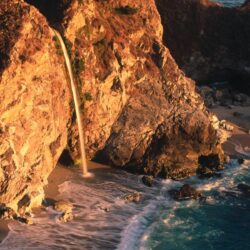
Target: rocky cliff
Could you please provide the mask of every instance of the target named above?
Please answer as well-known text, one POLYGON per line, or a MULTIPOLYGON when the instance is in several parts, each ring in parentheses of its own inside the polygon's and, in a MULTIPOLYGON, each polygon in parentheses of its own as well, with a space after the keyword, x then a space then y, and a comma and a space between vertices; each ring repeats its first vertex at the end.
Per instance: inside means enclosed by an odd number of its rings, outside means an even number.
POLYGON ((0 36, 1 69, 0 96, 1 100, 0 125, 1 202, 15 204, 26 194, 31 196, 42 192, 41 188, 46 182, 47 177, 56 164, 58 158, 67 144, 73 157, 78 157, 78 136, 68 80, 60 47, 51 27, 55 27, 62 32, 70 56, 82 102, 81 106, 84 118, 85 136, 88 157, 111 165, 138 172, 176 179, 195 174, 201 157, 212 155, 221 157, 221 151, 216 132, 212 125, 210 116, 206 109, 202 100, 195 90, 195 83, 185 76, 176 64, 169 51, 162 43, 163 31, 160 18, 153 0, 147 1, 140 0, 72 1, 26 1, 15 1, 5 0, 0 2, 0 36), (51 17, 51 8, 55 9, 55 16, 51 17))
POLYGON ((59 56, 53 40, 54 33, 50 28, 45 18, 33 7, 19 1, 9 1, 3 0, 0 4, 0 52, 1 56, 0 65, 0 134, 0 203, 6 203, 13 206, 27 194, 32 198, 43 195, 42 187, 46 184, 48 176, 56 164, 61 153, 67 144, 67 126, 70 116, 70 93, 64 68, 63 59, 59 56))
POLYGON ((248 0, 241 7, 235 8, 227 8, 207 0, 181 0, 177 1, 167 0, 156 0, 157 6, 161 15, 164 27, 164 42, 169 48, 173 56, 183 71, 193 79, 201 83, 207 83, 215 81, 230 81, 236 87, 249 93, 250 73, 250 31, 249 27, 250 21, 250 1, 248 0))

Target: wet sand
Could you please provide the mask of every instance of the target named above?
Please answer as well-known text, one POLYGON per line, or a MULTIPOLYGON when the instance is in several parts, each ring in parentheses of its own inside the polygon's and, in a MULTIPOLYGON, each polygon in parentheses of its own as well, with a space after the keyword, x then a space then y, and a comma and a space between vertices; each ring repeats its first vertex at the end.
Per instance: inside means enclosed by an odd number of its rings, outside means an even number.
POLYGON ((0 244, 8 234, 9 230, 8 225, 8 221, 2 220, 0 220, 0 244))
POLYGON ((235 150, 235 145, 241 145, 243 149, 244 147, 250 148, 250 107, 240 107, 232 106, 232 109, 220 106, 217 108, 211 109, 210 111, 218 116, 219 120, 225 120, 230 123, 229 124, 233 125, 234 129, 232 133, 232 136, 223 144, 223 148, 226 154, 230 156, 230 158, 249 158, 241 154, 235 150))
MULTIPOLYGON (((81 173, 78 168, 79 167, 66 167, 59 164, 58 164, 51 174, 50 175, 48 179, 48 185, 46 185, 44 189, 45 193, 45 197, 52 200, 56 200, 59 194, 59 185, 73 178, 80 173, 81 173)), ((8 225, 8 221, 2 220, 0 220, 0 243, 3 241, 8 234, 9 230, 8 225)), ((90 174, 92 169, 106 169, 111 167, 88 161, 88 167, 90 172, 90 174)), ((41 208, 38 208, 33 211, 35 215, 41 212, 41 208)))
MULTIPOLYGON (((66 167, 59 164, 58 164, 51 174, 50 175, 48 179, 48 185, 44 188, 45 192, 45 197, 53 199, 55 199, 58 194, 59 194, 58 187, 61 184, 73 178, 74 176, 79 174, 78 167, 66 167)), ((107 166, 89 161, 88 162, 88 169, 91 174, 91 170, 96 169, 106 169, 111 167, 107 166)), ((91 177, 85 177, 88 178, 93 178, 91 177)))
MULTIPOLYGON (((231 109, 230 109, 226 107, 220 106, 216 108, 210 109, 210 112, 215 113, 218 117, 221 120, 225 120, 230 122, 235 125, 246 133, 250 130, 250 107, 232 106, 231 105, 231 109)), ((236 130, 237 133, 240 132, 236 130)))

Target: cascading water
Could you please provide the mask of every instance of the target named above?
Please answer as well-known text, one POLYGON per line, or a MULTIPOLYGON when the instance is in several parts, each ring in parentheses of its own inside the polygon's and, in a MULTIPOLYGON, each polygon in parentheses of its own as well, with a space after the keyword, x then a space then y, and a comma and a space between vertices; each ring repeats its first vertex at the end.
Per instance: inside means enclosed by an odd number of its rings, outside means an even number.
POLYGON ((64 57, 70 80, 71 88, 73 96, 74 103, 76 114, 78 128, 79 134, 80 149, 81 157, 81 163, 83 172, 83 176, 85 176, 85 177, 90 175, 88 171, 87 164, 85 149, 84 138, 82 119, 80 108, 80 104, 79 97, 75 83, 72 69, 71 64, 67 50, 63 40, 62 37, 58 31, 54 30, 55 33, 60 42, 64 57))

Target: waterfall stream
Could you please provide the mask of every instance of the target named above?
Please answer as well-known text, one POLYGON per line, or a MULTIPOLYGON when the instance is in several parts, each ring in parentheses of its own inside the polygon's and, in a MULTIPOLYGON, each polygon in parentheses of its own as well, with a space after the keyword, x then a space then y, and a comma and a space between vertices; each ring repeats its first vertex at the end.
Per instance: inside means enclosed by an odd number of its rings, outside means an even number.
POLYGON ((58 31, 54 30, 55 33, 60 42, 64 57, 69 76, 70 79, 70 83, 73 96, 74 103, 76 114, 78 128, 79 136, 80 147, 81 159, 81 163, 84 177, 89 175, 87 165, 86 154, 85 150, 84 137, 83 126, 82 121, 82 117, 80 109, 80 101, 73 75, 73 73, 69 56, 64 42, 62 38, 62 37, 58 31))

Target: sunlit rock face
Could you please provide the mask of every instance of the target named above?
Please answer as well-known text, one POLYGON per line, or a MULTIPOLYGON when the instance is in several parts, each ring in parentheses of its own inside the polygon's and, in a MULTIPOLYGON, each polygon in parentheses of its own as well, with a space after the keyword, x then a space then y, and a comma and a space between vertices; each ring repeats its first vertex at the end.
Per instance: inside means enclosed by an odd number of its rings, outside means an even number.
MULTIPOLYGON (((220 152, 216 134, 210 123, 208 114, 199 95, 195 91, 194 82, 188 78, 180 71, 167 48, 162 45, 162 35, 163 31, 160 18, 153 0, 147 1, 128 1, 75 1, 70 7, 64 20, 65 36, 70 42, 72 59, 82 96, 84 108, 85 139, 87 146, 88 156, 102 162, 138 172, 144 172, 158 176, 174 178, 181 178, 195 173, 198 163, 198 155, 220 152), (79 64, 82 60, 85 66, 80 69, 79 64)), ((73 129, 70 136, 70 144, 73 154, 77 155, 76 147, 77 133, 73 129)))
POLYGON ((43 192, 42 188, 47 182, 47 177, 56 164, 61 152, 67 143, 67 126, 70 116, 70 95, 63 63, 63 58, 59 56, 53 40, 54 33, 50 28, 45 18, 33 7, 29 6, 21 1, 13 1, 1 0, 0 5, 0 55, 0 127, 0 203, 5 203, 15 208, 16 203, 26 194, 33 198, 37 197, 42 198, 43 192))
POLYGON ((232 86, 239 87, 244 91, 249 93, 250 75, 250 31, 249 27, 250 21, 250 14, 249 1, 245 2, 242 7, 234 8, 226 8, 208 0, 181 0, 177 1, 167 0, 156 0, 157 7, 161 15, 164 28, 164 42, 169 48, 178 65, 183 69, 185 73, 193 79, 201 83, 209 83, 215 81, 222 81, 227 80, 232 82, 232 86))
MULTIPOLYGON (((73 157, 78 158, 78 135, 75 123, 72 101, 60 45, 48 23, 59 28, 63 35, 71 60, 81 99, 81 107, 84 115, 85 139, 88 157, 115 166, 137 172, 142 172, 159 176, 179 179, 194 174, 198 166, 198 159, 200 155, 221 154, 216 132, 210 121, 210 117, 200 97, 195 91, 194 82, 183 74, 176 64, 169 51, 162 43, 163 31, 160 18, 153 0, 93 1, 65 1, 59 16, 55 16, 51 19, 50 11, 41 7, 41 1, 28 1, 32 6, 22 1, 3 0, 0 4, 0 11, 4 18, 0 19, 0 38, 1 68, 0 97, 1 101, 0 114, 0 178, 1 192, 0 201, 13 206, 27 193, 31 198, 42 194, 42 188, 67 143, 73 157), (3 27, 14 27, 8 29, 3 27)), ((62 7, 53 5, 56 10, 62 7)))

